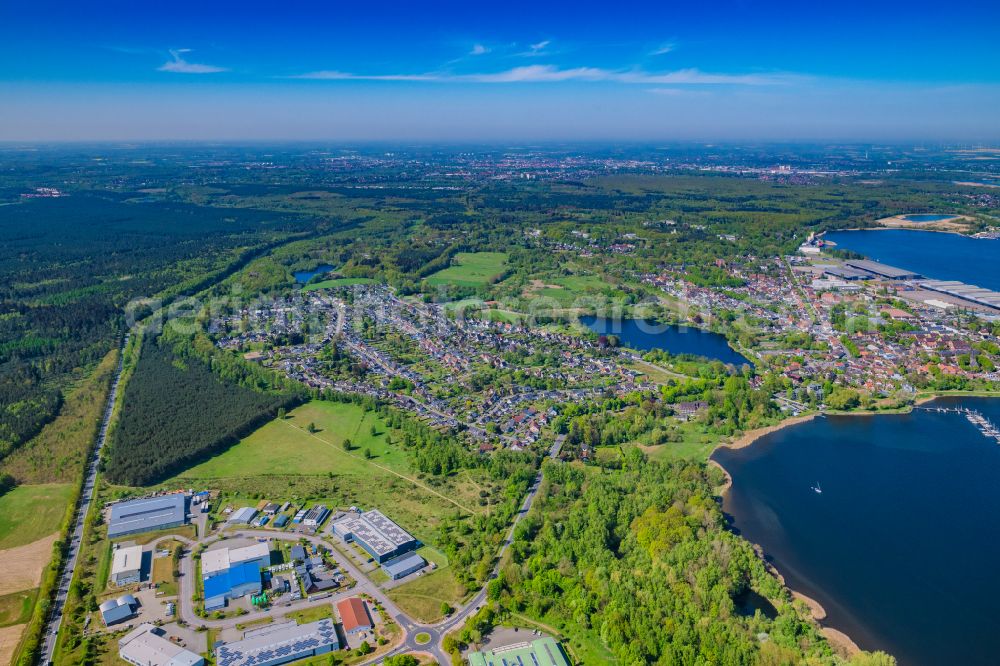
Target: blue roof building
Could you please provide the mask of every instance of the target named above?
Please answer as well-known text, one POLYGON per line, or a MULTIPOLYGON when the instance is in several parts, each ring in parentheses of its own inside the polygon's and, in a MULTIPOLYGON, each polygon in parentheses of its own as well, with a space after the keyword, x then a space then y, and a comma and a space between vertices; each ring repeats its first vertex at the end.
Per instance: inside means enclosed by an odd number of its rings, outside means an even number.
POLYGON ((251 594, 259 594, 262 588, 260 569, 258 562, 251 561, 232 566, 224 573, 210 577, 204 580, 205 610, 213 610, 224 607, 227 598, 236 598, 251 594))

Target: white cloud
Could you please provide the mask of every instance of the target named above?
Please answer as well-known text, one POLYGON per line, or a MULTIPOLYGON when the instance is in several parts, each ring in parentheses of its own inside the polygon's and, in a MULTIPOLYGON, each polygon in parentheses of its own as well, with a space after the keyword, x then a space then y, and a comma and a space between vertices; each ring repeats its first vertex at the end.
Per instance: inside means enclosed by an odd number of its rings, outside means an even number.
POLYGON ((495 73, 484 73, 454 76, 459 80, 483 83, 555 82, 572 81, 600 81, 609 79, 609 72, 600 68, 584 67, 561 69, 552 65, 532 65, 518 67, 495 73))
POLYGON ((482 44, 477 43, 473 45, 472 49, 470 50, 469 55, 476 56, 483 55, 489 53, 490 49, 482 44))
POLYGON ((296 75, 289 78, 297 79, 320 80, 358 80, 381 81, 441 81, 446 79, 439 75, 435 74, 390 74, 376 75, 360 74, 330 70, 322 70, 296 75))
POLYGON ((526 57, 534 57, 548 54, 547 53, 546 48, 551 45, 551 40, 542 40, 542 41, 528 45, 528 49, 515 55, 526 57))
POLYGON ((192 74, 203 74, 216 73, 229 71, 225 68, 211 65, 188 62, 183 56, 183 54, 189 53, 193 50, 185 48, 186 49, 171 49, 169 52, 172 59, 163 64, 158 70, 166 72, 192 74))
POLYGON ((512 83, 607 82, 625 84, 688 86, 697 85, 738 85, 749 86, 776 85, 791 82, 795 77, 785 74, 728 74, 706 73, 696 69, 686 69, 669 72, 652 73, 641 70, 614 70, 592 67, 561 68, 554 65, 527 65, 496 72, 461 74, 446 72, 432 72, 416 74, 359 74, 332 70, 311 72, 291 77, 298 79, 420 82, 455 82, 497 84, 512 83))
POLYGON ((673 42, 666 42, 661 44, 649 53, 650 56, 658 56, 667 54, 672 52, 677 49, 677 45, 673 42))

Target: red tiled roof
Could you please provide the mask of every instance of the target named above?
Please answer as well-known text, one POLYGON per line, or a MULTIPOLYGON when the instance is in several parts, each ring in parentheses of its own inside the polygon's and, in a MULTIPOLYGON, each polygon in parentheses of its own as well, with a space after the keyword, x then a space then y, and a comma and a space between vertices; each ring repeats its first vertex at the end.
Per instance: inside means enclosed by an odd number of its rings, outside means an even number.
POLYGON ((363 601, 357 597, 352 597, 337 603, 337 608, 341 618, 344 631, 349 632, 359 627, 370 627, 371 623, 363 601))

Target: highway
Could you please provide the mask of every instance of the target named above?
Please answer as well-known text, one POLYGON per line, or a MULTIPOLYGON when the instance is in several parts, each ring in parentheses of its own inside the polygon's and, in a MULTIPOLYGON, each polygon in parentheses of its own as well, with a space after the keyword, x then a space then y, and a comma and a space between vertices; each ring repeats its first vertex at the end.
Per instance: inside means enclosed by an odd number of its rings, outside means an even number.
POLYGON ((58 583, 57 592, 44 628, 40 659, 42 664, 51 664, 70 584, 76 568, 86 517, 93 499, 95 484, 101 452, 106 442, 107 434, 123 368, 124 349, 130 337, 126 335, 120 348, 118 364, 108 398, 101 426, 93 453, 86 469, 84 484, 79 501, 75 509, 73 526, 68 547, 68 551, 58 583))

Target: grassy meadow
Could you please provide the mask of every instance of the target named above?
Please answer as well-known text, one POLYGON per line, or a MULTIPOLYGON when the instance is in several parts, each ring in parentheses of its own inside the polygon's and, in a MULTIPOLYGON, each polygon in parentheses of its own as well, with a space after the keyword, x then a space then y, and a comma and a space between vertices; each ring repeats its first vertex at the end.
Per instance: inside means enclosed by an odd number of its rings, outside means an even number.
POLYGON ((427 283, 433 285, 446 284, 469 287, 483 286, 494 282, 502 276, 508 259, 508 254, 500 252, 478 252, 474 253, 457 253, 453 259, 450 266, 435 273, 426 278, 427 283))
POLYGON ((57 531, 66 512, 72 489, 72 484, 40 484, 20 486, 0 497, 0 550, 25 545, 50 535, 57 531))
POLYGON ((225 496, 218 509, 226 505, 255 505, 259 499, 327 504, 334 507, 378 508, 426 543, 433 543, 441 518, 448 515, 471 515, 479 512, 477 481, 464 475, 443 479, 426 476, 411 469, 406 451, 386 440, 387 426, 377 415, 353 404, 313 401, 289 412, 285 419, 275 419, 224 452, 164 482, 163 487, 205 487, 221 489, 225 496), (351 439, 351 451, 344 450, 344 439, 351 439), (307 431, 310 423, 316 428, 314 434, 307 431))

